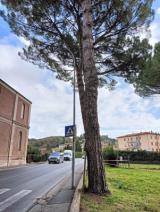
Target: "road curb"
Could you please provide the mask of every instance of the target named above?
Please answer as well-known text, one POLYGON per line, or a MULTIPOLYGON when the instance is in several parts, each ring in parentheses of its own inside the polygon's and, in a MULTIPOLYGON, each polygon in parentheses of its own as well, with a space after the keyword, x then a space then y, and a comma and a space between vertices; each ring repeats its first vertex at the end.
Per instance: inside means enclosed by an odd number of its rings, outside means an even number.
POLYGON ((74 194, 72 202, 70 208, 69 212, 79 212, 80 208, 80 201, 81 195, 81 191, 83 184, 83 172, 82 175, 80 179, 74 194))
POLYGON ((46 206, 48 201, 55 195, 60 191, 63 186, 68 181, 68 177, 64 177, 62 178, 47 192, 42 196, 41 197, 36 199, 36 200, 33 204, 27 211, 28 212, 34 212, 41 211, 42 208, 46 206))

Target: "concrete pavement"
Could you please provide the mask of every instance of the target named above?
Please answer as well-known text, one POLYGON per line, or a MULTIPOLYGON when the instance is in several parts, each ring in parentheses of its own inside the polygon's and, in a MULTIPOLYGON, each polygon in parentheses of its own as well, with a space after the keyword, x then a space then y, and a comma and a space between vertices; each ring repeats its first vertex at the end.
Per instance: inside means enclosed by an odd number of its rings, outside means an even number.
MULTIPOLYGON (((56 193, 53 192, 53 195, 48 198, 44 199, 43 199, 38 203, 31 209, 30 208, 29 212, 69 212, 72 201, 74 195, 75 189, 71 189, 71 178, 68 178, 65 182, 62 188, 56 193)), ((83 172, 83 170, 77 170, 75 173, 75 188, 76 188, 81 177, 83 172)))

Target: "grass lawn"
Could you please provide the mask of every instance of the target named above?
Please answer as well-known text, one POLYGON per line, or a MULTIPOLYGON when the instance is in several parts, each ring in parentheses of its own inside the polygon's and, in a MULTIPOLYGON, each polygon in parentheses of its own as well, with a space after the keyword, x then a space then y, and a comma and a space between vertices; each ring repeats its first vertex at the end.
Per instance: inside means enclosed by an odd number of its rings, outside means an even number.
POLYGON ((160 212, 160 171, 159 166, 145 165, 136 165, 129 169, 127 168, 114 168, 106 167, 106 175, 109 188, 112 194, 111 196, 98 196, 91 194, 86 193, 82 193, 81 202, 81 212, 140 212, 145 211, 156 212, 160 212))

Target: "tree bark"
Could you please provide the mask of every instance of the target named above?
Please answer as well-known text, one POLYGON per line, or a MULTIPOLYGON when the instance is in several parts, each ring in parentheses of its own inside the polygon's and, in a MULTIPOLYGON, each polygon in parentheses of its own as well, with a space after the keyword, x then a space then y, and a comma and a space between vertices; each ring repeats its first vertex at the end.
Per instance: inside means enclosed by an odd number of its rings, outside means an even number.
POLYGON ((91 13, 91 0, 81 0, 81 4, 83 12, 83 30, 82 53, 82 59, 83 79, 82 76, 82 70, 77 70, 77 79, 80 97, 81 110, 85 133, 85 137, 86 143, 85 147, 87 155, 88 163, 88 191, 98 194, 110 193, 106 184, 105 176, 105 172, 103 162, 101 145, 99 128, 98 117, 97 107, 98 87, 98 80, 96 68, 94 58, 93 39, 92 34, 92 27, 93 23, 91 13))

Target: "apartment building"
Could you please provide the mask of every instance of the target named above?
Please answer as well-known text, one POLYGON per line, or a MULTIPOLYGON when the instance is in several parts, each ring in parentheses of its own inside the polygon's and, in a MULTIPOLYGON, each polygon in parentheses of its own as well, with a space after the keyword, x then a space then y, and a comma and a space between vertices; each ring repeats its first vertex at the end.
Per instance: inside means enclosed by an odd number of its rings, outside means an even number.
POLYGON ((142 132, 138 133, 135 133, 122 136, 117 137, 119 150, 135 151, 142 150, 157 152, 160 152, 160 135, 159 133, 149 132, 142 132))
POLYGON ((26 162, 27 146, 28 142, 28 138, 29 124, 30 118, 31 102, 26 98, 18 92, 15 90, 2 80, 0 78, 0 166, 12 166, 16 165, 25 164, 26 162))

